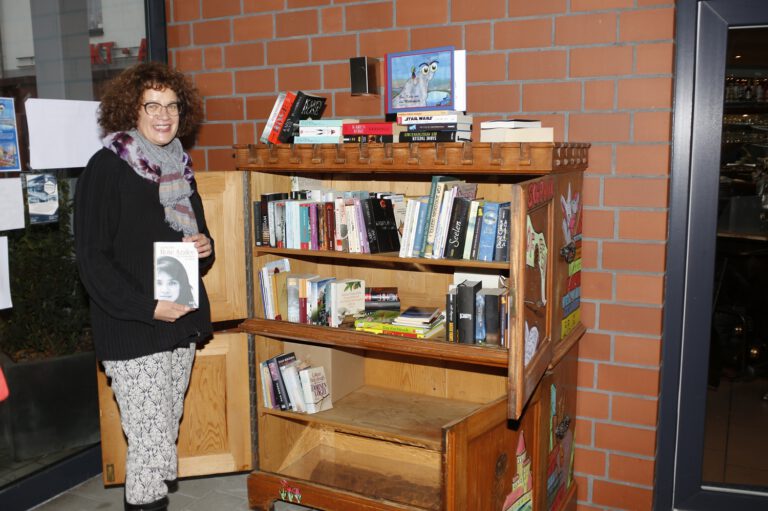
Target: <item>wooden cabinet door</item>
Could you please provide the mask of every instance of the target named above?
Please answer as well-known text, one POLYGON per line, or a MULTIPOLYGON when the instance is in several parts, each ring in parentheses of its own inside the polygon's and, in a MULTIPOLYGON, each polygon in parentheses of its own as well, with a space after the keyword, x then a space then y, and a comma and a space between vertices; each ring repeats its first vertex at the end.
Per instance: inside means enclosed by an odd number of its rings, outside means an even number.
MULTIPOLYGON (((229 332, 216 334, 197 354, 185 403, 178 443, 180 477, 206 475, 252 469, 247 334, 229 332)), ((212 320, 218 322, 247 318, 246 269, 243 193, 243 172, 201 172, 196 175, 199 192, 203 200, 209 230, 215 242, 216 262, 203 278, 211 304, 212 320)), ((126 442, 120 423, 118 407, 101 366, 98 373, 103 473, 104 485, 122 484, 125 477, 126 442)))

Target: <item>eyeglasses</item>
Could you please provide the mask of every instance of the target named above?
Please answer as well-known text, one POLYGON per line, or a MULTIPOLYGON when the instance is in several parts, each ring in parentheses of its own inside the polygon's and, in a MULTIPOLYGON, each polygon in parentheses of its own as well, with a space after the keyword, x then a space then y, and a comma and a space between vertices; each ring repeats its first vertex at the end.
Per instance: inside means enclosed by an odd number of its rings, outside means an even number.
POLYGON ((181 104, 177 102, 172 102, 167 105, 163 105, 159 103, 155 102, 148 102, 143 104, 142 104, 144 111, 149 115, 155 117, 160 116, 162 111, 165 110, 169 116, 175 117, 179 115, 181 111, 181 104))

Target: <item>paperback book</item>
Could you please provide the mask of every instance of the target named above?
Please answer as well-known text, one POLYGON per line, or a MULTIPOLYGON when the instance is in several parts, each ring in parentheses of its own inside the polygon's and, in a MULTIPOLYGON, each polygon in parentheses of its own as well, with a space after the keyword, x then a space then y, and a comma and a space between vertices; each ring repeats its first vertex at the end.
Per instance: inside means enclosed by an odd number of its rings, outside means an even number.
POLYGON ((154 272, 154 299, 169 301, 195 308, 199 305, 199 260, 197 250, 193 242, 155 242, 153 266, 154 272))

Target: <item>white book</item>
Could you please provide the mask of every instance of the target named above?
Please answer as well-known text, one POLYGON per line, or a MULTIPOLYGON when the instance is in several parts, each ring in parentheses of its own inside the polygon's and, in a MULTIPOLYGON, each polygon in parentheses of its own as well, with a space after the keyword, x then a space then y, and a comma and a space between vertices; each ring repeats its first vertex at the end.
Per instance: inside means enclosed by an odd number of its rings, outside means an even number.
POLYGON ((262 288, 262 296, 264 308, 265 319, 275 319, 275 291, 273 287, 273 274, 280 272, 290 272, 290 260, 283 258, 278 260, 269 262, 262 267, 260 272, 262 288))
POLYGON ((294 361, 279 365, 281 375, 283 379, 293 411, 306 413, 307 409, 305 402, 297 365, 298 361, 294 361))
POLYGON ((197 249, 193 242, 155 242, 153 259, 154 277, 154 299, 169 301, 195 308, 199 305, 199 259, 197 249))
POLYGON ((359 238, 357 216, 356 209, 354 204, 345 204, 344 208, 346 216, 347 236, 349 253, 361 253, 359 238))
POLYGON ((263 404, 265 408, 275 408, 275 405, 272 401, 271 392, 272 382, 268 367, 265 361, 261 361, 259 365, 260 369, 260 374, 261 386, 262 392, 263 404))
POLYGON ((407 199, 406 204, 406 210, 403 233, 400 246, 399 257, 409 257, 408 246, 408 240, 413 230, 413 219, 414 211, 417 207, 417 200, 413 199, 407 199))
POLYGON ((538 128, 503 128, 481 129, 480 142, 554 142, 554 133, 552 127, 540 127, 538 128))
POLYGON ((490 120, 481 122, 481 129, 508 128, 537 128, 542 126, 540 120, 514 119, 510 119, 508 120, 490 120))
POLYGON ((435 239, 432 256, 434 258, 442 258, 444 250, 445 242, 449 228, 449 222, 454 200, 457 192, 457 187, 454 186, 445 192, 441 204, 436 231, 435 239))
POLYGON ((259 140, 262 143, 266 144, 268 141, 268 136, 271 131, 278 113, 279 112, 286 95, 286 92, 280 92, 273 106, 273 108, 265 124, 265 126, 259 140))
POLYGON ((418 228, 418 220, 421 213, 421 210, 427 208, 427 204, 428 198, 420 198, 415 201, 414 208, 414 212, 411 224, 412 226, 407 242, 407 248, 406 257, 419 257, 418 250, 415 246, 415 239, 418 228))
POLYGON ((484 202, 482 199, 475 199, 470 202, 467 227, 464 244, 462 259, 470 260, 472 242, 476 223, 479 206, 484 202))
POLYGON ((348 237, 348 231, 346 214, 346 210, 343 198, 334 198, 334 215, 335 219, 334 228, 334 233, 335 251, 349 252, 348 237))
POLYGON ((330 409, 332 408, 332 401, 330 393, 330 388, 322 366, 303 368, 299 372, 307 414, 311 414, 330 409))
POLYGON ((365 310, 365 281, 361 279, 347 278, 349 279, 341 279, 330 283, 331 291, 331 308, 329 318, 330 326, 335 327, 340 326, 347 315, 353 315, 365 310))

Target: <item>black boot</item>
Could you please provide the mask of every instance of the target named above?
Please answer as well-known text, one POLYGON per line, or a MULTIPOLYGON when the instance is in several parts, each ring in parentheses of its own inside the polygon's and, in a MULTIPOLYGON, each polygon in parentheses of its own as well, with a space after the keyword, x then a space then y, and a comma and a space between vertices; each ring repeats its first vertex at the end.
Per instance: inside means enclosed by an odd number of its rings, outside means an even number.
POLYGON ((153 502, 144 504, 131 504, 124 500, 125 506, 125 511, 167 511, 168 507, 168 498, 169 497, 165 496, 153 502))
POLYGON ((168 493, 174 493, 179 490, 178 489, 179 483, 178 484, 178 479, 174 479, 170 480, 165 480, 165 483, 168 489, 168 493))

